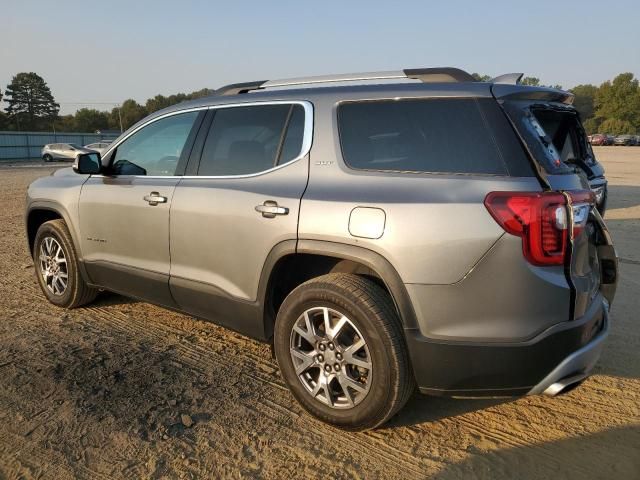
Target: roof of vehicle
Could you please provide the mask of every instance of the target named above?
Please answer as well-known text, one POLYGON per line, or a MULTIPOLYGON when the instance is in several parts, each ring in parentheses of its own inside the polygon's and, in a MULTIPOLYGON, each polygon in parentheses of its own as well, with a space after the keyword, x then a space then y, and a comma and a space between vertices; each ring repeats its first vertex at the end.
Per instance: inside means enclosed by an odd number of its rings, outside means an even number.
POLYGON ((388 98, 433 96, 446 97, 462 97, 485 98, 500 97, 517 99, 524 98, 567 103, 572 103, 573 94, 563 91, 544 87, 526 86, 518 83, 523 74, 518 73, 501 75, 488 82, 477 81, 468 73, 456 68, 407 69, 399 72, 374 72, 288 79, 280 80, 248 82, 230 85, 220 88, 212 95, 180 103, 155 112, 141 121, 146 122, 155 117, 177 111, 207 106, 270 101, 306 100, 312 103, 327 100, 332 102, 353 100, 357 101, 388 98), (364 84, 351 82, 375 82, 364 84))

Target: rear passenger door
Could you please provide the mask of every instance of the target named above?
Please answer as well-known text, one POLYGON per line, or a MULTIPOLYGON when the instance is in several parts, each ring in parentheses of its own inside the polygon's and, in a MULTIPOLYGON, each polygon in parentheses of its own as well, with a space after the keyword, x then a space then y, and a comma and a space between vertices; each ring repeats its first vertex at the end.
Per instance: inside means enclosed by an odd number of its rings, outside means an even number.
POLYGON ((240 332, 256 337, 263 336, 257 292, 261 271, 270 251, 281 242, 297 240, 299 204, 308 180, 308 152, 311 144, 312 124, 312 106, 307 102, 271 102, 269 103, 230 105, 212 108, 198 136, 186 175, 176 188, 171 209, 170 234, 171 265, 170 278, 171 293, 181 308, 193 314, 214 320, 240 332))

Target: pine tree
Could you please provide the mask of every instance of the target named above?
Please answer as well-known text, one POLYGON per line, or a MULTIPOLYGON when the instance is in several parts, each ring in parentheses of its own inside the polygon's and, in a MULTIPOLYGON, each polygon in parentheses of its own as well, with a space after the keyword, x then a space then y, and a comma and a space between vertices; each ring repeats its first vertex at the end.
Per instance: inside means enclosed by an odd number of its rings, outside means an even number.
POLYGON ((43 78, 33 72, 16 74, 5 90, 5 101, 8 105, 6 111, 10 118, 16 121, 20 129, 25 130, 36 129, 40 120, 47 119, 52 120, 57 116, 59 109, 59 104, 56 103, 50 90, 43 78))

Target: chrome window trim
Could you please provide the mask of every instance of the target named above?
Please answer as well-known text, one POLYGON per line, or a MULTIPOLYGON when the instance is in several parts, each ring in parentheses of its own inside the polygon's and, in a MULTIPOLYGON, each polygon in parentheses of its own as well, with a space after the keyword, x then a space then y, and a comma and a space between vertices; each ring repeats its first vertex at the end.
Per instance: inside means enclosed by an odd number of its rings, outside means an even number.
MULTIPOLYGON (((305 113, 303 137, 302 145, 300 154, 291 160, 287 162, 256 173, 237 175, 204 176, 196 175, 185 176, 177 175, 166 176, 144 175, 117 175, 116 178, 134 178, 169 179, 173 178, 186 179, 222 179, 249 178, 269 173, 282 168, 298 161, 308 155, 312 145, 314 114, 312 102, 304 100, 276 100, 272 101, 245 102, 217 105, 201 106, 182 110, 172 111, 149 120, 132 131, 116 143, 112 143, 103 156, 107 155, 134 134, 143 128, 159 120, 175 115, 203 110, 211 110, 227 108, 260 106, 275 105, 301 105, 304 109, 305 113)), ((97 177, 106 177, 101 174, 99 175, 91 175, 97 177)))

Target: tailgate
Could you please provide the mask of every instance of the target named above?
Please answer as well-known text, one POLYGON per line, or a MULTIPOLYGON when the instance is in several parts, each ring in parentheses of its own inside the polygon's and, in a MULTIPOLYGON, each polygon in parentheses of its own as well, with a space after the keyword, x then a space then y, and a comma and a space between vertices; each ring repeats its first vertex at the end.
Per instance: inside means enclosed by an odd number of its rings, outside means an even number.
POLYGON ((568 248, 569 257, 565 269, 567 279, 572 287, 573 302, 572 317, 576 319, 584 315, 590 305, 601 293, 610 304, 614 298, 617 282, 617 259, 608 230, 595 206, 595 198, 590 189, 588 164, 595 161, 590 155, 585 133, 578 115, 570 105, 570 97, 562 97, 563 92, 544 89, 526 89, 504 85, 494 85, 494 92, 526 148, 544 187, 550 190, 565 192, 571 206, 568 211, 572 227, 568 248))

